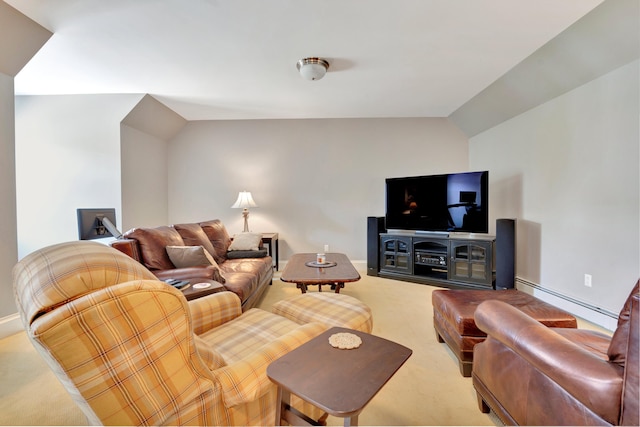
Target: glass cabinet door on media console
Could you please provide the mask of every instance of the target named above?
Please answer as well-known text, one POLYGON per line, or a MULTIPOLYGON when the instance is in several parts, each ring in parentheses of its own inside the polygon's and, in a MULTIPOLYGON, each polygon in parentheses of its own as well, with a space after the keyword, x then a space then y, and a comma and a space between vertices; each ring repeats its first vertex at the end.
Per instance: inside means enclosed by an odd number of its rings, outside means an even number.
POLYGON ((412 258, 411 237, 407 236, 403 236, 380 234, 380 251, 381 269, 389 271, 407 273, 412 274, 412 258))
POLYGON ((462 280, 482 284, 492 285, 493 277, 493 264, 492 243, 488 241, 450 240, 450 253, 449 280, 462 280))

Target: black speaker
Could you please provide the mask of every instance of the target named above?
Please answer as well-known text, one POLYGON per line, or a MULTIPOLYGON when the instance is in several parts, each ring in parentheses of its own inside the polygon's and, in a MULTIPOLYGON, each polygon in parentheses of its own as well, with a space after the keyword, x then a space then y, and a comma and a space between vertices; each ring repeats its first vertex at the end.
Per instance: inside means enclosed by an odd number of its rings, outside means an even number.
POLYGON ((496 289, 511 289, 515 288, 516 249, 516 221, 513 219, 497 219, 496 224, 496 289))
POLYGON ((372 276, 377 276, 379 269, 379 233, 383 233, 386 232, 385 223, 385 217, 367 217, 367 275, 372 276))

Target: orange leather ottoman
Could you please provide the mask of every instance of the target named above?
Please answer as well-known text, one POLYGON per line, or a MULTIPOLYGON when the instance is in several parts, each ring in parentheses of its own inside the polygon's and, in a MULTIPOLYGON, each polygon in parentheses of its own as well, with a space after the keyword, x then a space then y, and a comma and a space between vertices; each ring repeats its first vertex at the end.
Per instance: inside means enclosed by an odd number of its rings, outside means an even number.
POLYGON ((486 334, 475 326, 474 316, 477 306, 483 301, 493 299, 503 301, 515 307, 548 327, 577 328, 577 321, 575 317, 564 311, 521 291, 513 290, 434 290, 432 294, 432 300, 434 316, 434 325, 439 343, 445 342, 450 348, 459 361, 459 368, 464 377, 471 377, 473 358, 473 347, 486 339, 486 334))

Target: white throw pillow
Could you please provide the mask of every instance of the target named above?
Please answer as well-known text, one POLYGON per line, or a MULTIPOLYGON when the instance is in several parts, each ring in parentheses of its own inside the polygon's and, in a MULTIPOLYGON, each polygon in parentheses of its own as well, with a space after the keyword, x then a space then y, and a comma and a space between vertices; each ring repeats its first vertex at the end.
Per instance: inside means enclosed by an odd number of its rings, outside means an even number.
POLYGON ((231 244, 228 250, 231 251, 241 250, 245 251, 249 250, 251 251, 255 251, 259 250, 262 240, 262 235, 258 233, 243 232, 235 235, 231 244))

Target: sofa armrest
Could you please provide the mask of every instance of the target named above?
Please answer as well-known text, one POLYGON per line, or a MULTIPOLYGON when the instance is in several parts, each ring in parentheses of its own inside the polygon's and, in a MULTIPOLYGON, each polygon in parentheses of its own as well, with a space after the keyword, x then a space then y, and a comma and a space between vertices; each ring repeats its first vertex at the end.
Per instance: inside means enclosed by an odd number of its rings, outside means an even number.
POLYGON ((152 270, 152 273, 161 280, 168 279, 209 279, 213 280, 213 277, 216 267, 211 265, 209 266, 202 266, 178 268, 163 270, 152 270))
POLYGON ((222 388, 223 400, 226 407, 232 407, 237 405, 254 401, 270 390, 275 384, 267 377, 266 370, 270 363, 324 332, 328 327, 318 322, 303 325, 263 346, 244 359, 216 370, 214 374, 218 379, 222 388))
POLYGON ((601 358, 577 345, 509 304, 496 300, 488 300, 479 305, 474 315, 476 325, 487 334, 487 340, 494 339, 505 345, 538 370, 550 378, 560 387, 597 413, 602 413, 609 410, 613 401, 618 401, 617 396, 622 396, 622 367, 601 358))
POLYGON ((624 379, 624 383, 622 403, 622 409, 620 425, 640 425, 640 380, 639 376, 640 368, 640 351, 639 347, 640 319, 640 295, 634 295, 631 299, 631 308, 629 326, 629 339, 627 349, 624 379))
POLYGON ((225 291, 212 294, 192 300, 188 302, 192 319, 193 331, 197 336, 227 322, 241 315, 242 311, 241 302, 238 296, 234 292, 225 291))
POLYGON ((137 240, 133 239, 119 239, 110 243, 110 246, 124 253, 142 264, 142 258, 137 240))

